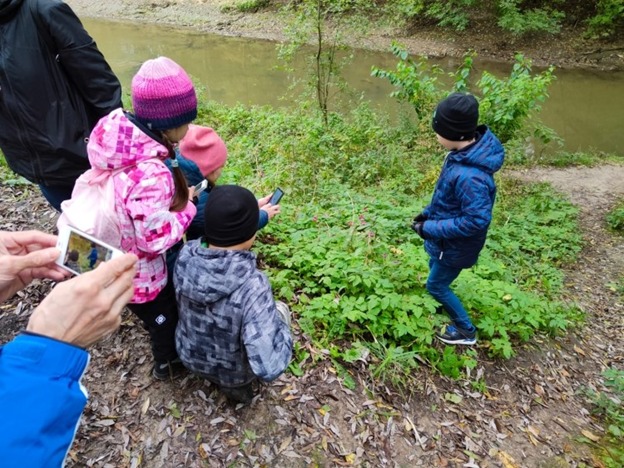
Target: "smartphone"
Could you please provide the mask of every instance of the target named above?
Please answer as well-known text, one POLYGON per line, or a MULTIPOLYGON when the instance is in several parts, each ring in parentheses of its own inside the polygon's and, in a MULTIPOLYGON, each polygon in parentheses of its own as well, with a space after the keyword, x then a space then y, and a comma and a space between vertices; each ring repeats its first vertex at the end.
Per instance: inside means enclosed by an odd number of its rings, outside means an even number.
POLYGON ((67 225, 61 228, 58 235, 57 247, 61 252, 55 263, 70 272, 76 275, 95 269, 101 263, 117 257, 123 255, 122 251, 109 245, 98 239, 71 226, 67 225))
POLYGON ((270 205, 277 205, 285 193, 278 187, 274 192, 269 201, 270 205))
POLYGON ((201 181, 201 182, 194 186, 194 197, 196 197, 208 187, 208 181, 209 180, 205 179, 201 181))

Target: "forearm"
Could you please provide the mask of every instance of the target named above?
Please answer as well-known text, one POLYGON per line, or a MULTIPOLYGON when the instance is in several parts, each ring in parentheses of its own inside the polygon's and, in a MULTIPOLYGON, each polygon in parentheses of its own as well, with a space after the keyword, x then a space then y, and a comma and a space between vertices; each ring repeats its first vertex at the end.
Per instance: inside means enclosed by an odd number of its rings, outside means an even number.
POLYGON ((0 349, 0 412, 2 416, 0 420, 0 450, 4 467, 43 466, 61 466, 73 441, 77 425, 87 400, 86 391, 79 382, 89 362, 89 355, 83 349, 39 335, 22 334, 0 349))

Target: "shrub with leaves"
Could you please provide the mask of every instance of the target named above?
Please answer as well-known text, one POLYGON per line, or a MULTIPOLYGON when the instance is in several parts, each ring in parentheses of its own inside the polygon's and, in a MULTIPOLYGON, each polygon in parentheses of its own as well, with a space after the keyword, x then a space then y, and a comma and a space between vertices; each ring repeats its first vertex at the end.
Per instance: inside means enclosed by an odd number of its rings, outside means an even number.
MULTIPOLYGON (((555 78, 552 67, 538 74, 532 74, 531 61, 518 53, 508 78, 499 78, 485 70, 476 84, 478 91, 473 93, 480 96, 480 120, 489 126, 492 131, 504 143, 517 138, 526 137, 528 132, 546 142, 553 138, 553 132, 543 126, 537 117, 542 104, 548 96, 548 88, 555 78)), ((421 120, 431 115, 436 104, 445 94, 442 84, 437 77, 441 72, 439 68, 429 64, 425 58, 415 61, 398 45, 392 45, 392 53, 399 58, 396 71, 373 69, 373 76, 386 78, 398 89, 391 94, 399 100, 410 103, 421 120)), ((450 75, 454 82, 453 91, 470 91, 470 73, 475 53, 469 53, 458 70, 450 75)))
POLYGON ((608 225, 610 229, 621 234, 624 234, 624 200, 621 200, 607 215, 606 220, 608 225))

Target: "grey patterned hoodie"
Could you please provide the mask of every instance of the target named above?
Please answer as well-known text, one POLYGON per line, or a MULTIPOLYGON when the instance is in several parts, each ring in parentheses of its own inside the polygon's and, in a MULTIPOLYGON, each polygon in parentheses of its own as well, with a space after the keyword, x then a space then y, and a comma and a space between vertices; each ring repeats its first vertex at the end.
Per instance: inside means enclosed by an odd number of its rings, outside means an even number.
POLYGON ((279 317, 268 278, 256 268, 256 255, 249 251, 224 250, 204 248, 198 239, 189 242, 182 248, 174 270, 174 283, 179 309, 179 320, 176 331, 176 346, 180 359, 189 370, 221 386, 234 387, 249 383, 256 377, 268 382, 274 380, 286 369, 292 355, 292 339, 289 328, 279 317))

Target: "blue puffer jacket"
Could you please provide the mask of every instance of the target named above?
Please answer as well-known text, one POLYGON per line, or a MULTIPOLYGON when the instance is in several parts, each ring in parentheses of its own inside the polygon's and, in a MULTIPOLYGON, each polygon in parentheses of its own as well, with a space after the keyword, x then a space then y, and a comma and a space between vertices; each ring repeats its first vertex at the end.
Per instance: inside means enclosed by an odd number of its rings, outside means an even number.
POLYGON ((443 166, 430 203, 423 212, 427 218, 423 225, 423 232, 425 239, 425 249, 431 257, 439 259, 442 264, 456 268, 467 268, 475 264, 485 243, 487 232, 491 221, 496 192, 496 187, 493 174, 502 167, 504 160, 504 149, 498 138, 483 124, 477 128, 477 142, 459 151, 451 151, 447 156, 443 166))
POLYGON ((38 335, 23 333, 0 349, 0 464, 3 468, 22 467, 62 467, 73 440, 87 398, 87 393, 80 381, 89 361, 89 354, 82 349, 66 343, 38 335))

